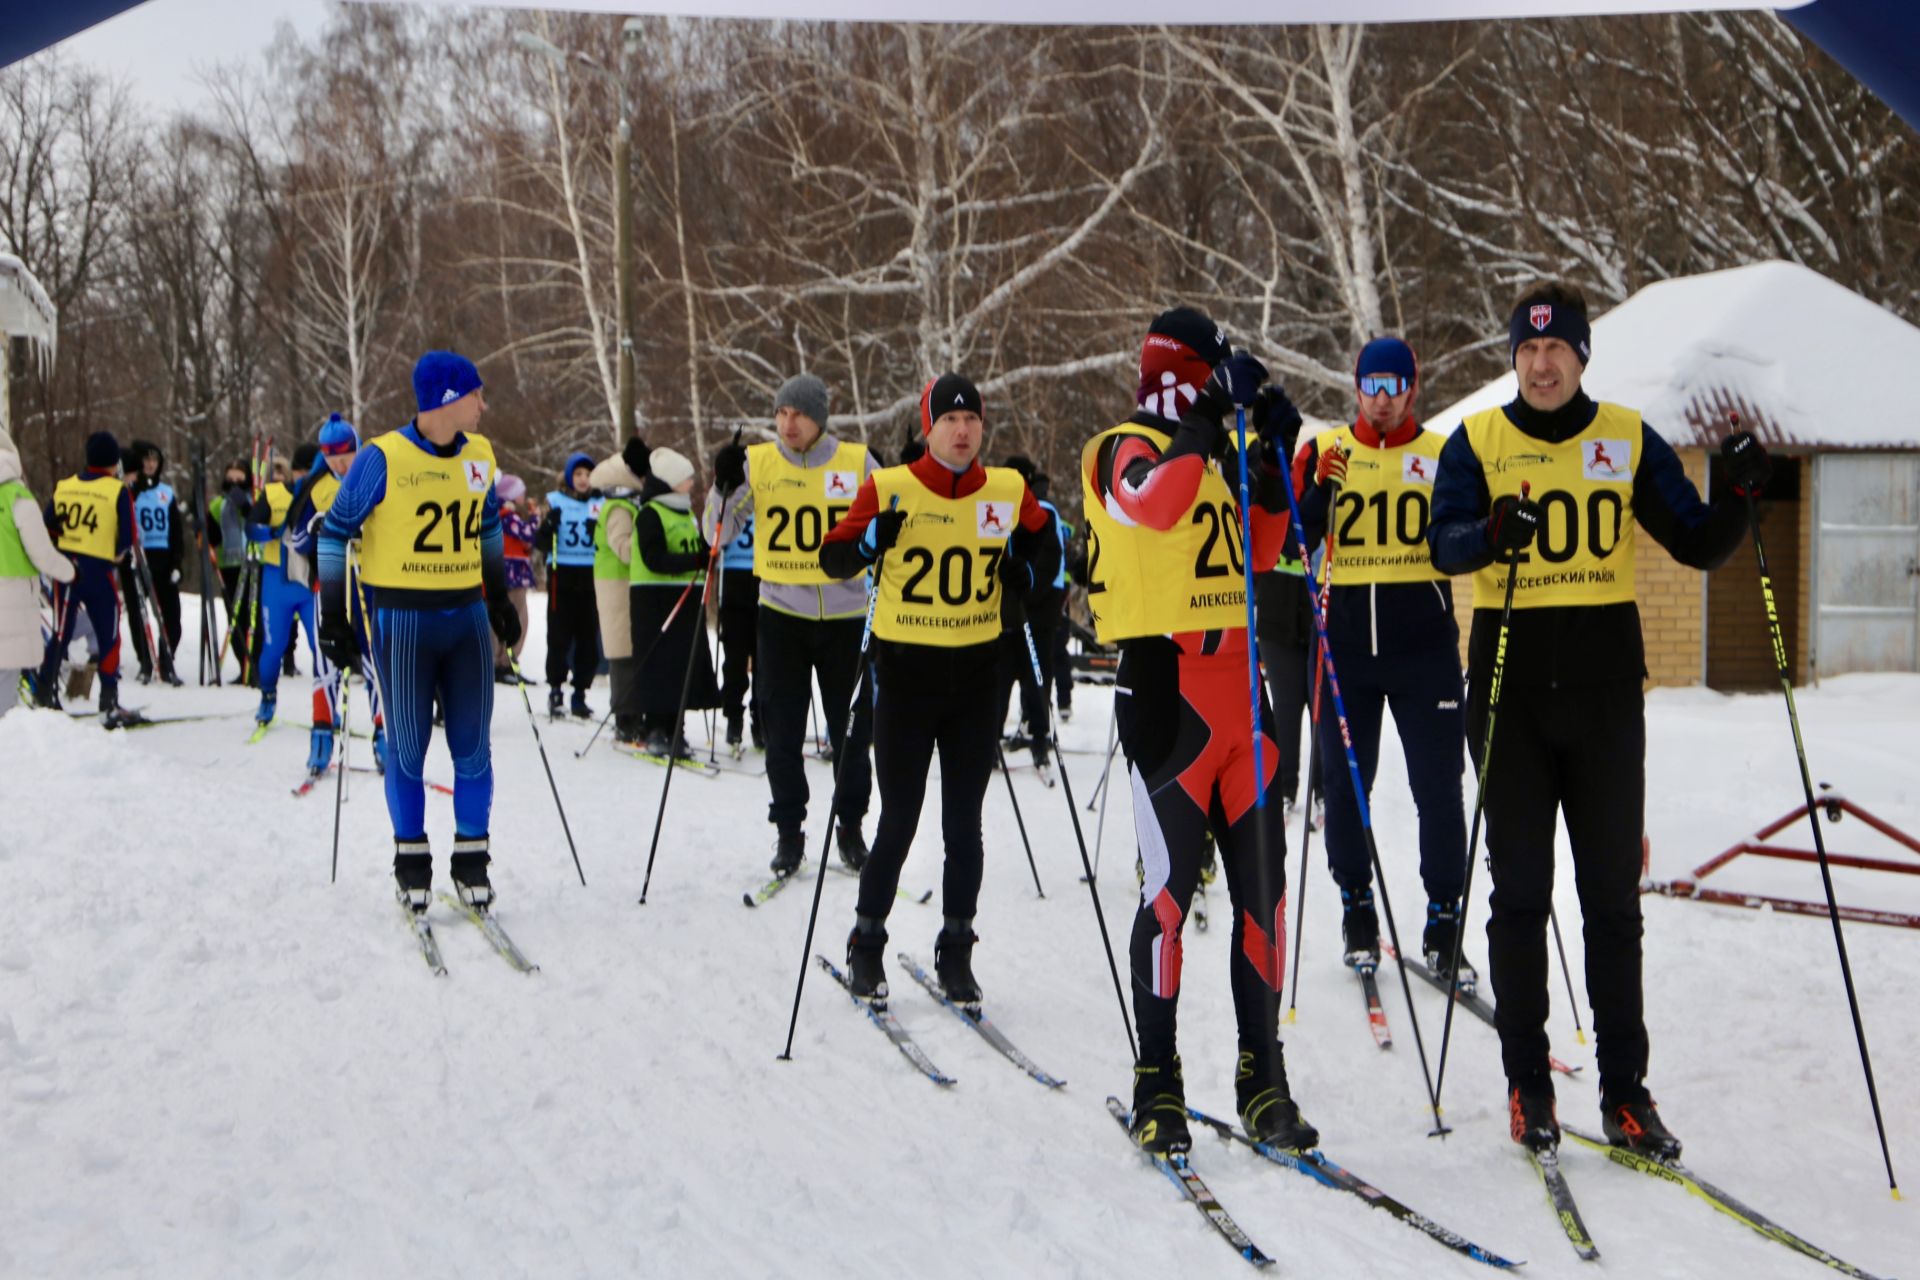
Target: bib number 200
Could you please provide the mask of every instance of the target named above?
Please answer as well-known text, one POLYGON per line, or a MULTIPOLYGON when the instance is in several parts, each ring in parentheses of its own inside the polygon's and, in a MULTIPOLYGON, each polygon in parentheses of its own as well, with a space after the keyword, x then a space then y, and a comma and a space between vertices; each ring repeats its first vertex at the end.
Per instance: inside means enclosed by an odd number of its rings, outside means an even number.
POLYGON ((481 500, 476 498, 463 503, 459 500, 450 501, 442 506, 432 502, 423 502, 416 508, 416 516, 424 521, 413 543, 414 551, 425 554, 461 554, 464 542, 477 542, 480 536, 480 520, 481 500), (443 518, 451 537, 451 548, 437 538, 443 518))

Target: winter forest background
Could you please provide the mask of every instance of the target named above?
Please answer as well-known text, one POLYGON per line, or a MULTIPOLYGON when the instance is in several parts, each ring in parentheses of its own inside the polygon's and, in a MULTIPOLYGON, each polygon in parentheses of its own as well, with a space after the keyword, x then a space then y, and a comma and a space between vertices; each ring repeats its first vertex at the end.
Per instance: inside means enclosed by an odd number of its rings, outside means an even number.
MULTIPOLYGON (((1803 263, 1920 322, 1919 160, 1911 133, 1859 83, 1769 13, 1623 19, 1270 29, 1061 29, 649 20, 624 76, 631 102, 637 429, 704 459, 737 428, 764 429, 778 382, 805 368, 833 387, 838 428, 895 454, 925 377, 955 367, 983 384, 996 457, 1019 448, 1064 478, 1085 436, 1125 416, 1144 321, 1176 301, 1202 305, 1273 366, 1310 414, 1350 411, 1350 357, 1368 335, 1397 330, 1422 352, 1431 411, 1504 369, 1506 306, 1517 284, 1541 274, 1575 279, 1604 310, 1651 281, 1772 257, 1803 263)), ((141 118, 128 91, 50 53, 0 71, 0 248, 21 256, 60 307, 59 358, 48 377, 29 359, 13 361, 15 429, 36 485, 77 468, 88 431, 151 438, 181 464, 199 441, 215 467, 266 435, 284 452, 334 409, 376 432, 411 416, 408 368, 423 348, 453 345, 480 362, 502 465, 543 483, 576 447, 601 456, 618 446, 612 145, 620 94, 614 77, 529 54, 513 37, 526 30, 617 73, 622 66, 619 18, 341 6, 314 42, 284 34, 254 62, 213 74, 204 107, 168 118, 141 118)))

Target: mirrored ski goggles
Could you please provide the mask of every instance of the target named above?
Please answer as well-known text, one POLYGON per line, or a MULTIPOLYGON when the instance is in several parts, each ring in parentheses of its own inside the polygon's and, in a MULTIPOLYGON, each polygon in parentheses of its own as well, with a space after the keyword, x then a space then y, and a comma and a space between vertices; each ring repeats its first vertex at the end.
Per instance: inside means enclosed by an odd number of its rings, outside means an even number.
POLYGON ((1392 396, 1402 394, 1410 388, 1411 384, 1410 380, 1396 374, 1371 374, 1361 376, 1358 381, 1359 393, 1365 396, 1384 394, 1392 396))

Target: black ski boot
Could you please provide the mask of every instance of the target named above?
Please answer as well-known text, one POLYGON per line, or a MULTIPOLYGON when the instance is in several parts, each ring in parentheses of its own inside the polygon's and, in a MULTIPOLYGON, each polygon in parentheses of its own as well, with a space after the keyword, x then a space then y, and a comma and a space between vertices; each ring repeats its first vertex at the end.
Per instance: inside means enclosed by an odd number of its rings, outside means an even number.
POLYGON ((1192 1144, 1184 1095, 1184 1087, 1179 1056, 1163 1062, 1138 1061, 1134 1069, 1135 1080, 1129 1131, 1136 1144, 1145 1150, 1157 1154, 1171 1154, 1190 1150, 1192 1144))
MULTIPOLYGON (((1424 958, 1429 971, 1443 980, 1451 973, 1455 953, 1459 943, 1462 923, 1458 903, 1431 901, 1428 906, 1423 941, 1424 958)), ((1477 988, 1478 975, 1462 953, 1457 985, 1459 990, 1471 995, 1477 988)))
POLYGON ((30 692, 32 705, 41 709, 63 710, 58 684, 58 677, 47 680, 43 689, 38 673, 27 676, 27 687, 30 692))
POLYGON ((641 742, 642 733, 639 718, 631 715, 615 714, 614 721, 613 741, 616 746, 624 745, 637 748, 641 742))
POLYGON ((1372 889, 1369 885, 1356 893, 1342 886, 1340 891, 1343 908, 1342 927, 1345 963, 1352 967, 1377 967, 1380 960, 1379 926, 1372 889))
POLYGON ((854 996, 884 1007, 889 994, 884 965, 884 950, 888 937, 883 921, 863 916, 856 916, 856 923, 849 936, 847 959, 849 985, 854 996))
POLYGON ((550 719, 557 720, 563 717, 565 710, 565 694, 559 687, 554 687, 549 690, 548 704, 550 719))
POLYGON ((103 683, 97 697, 97 705, 103 727, 110 730, 122 727, 138 718, 136 714, 128 712, 121 708, 118 701, 116 684, 103 683))
POLYGON ((424 914, 431 900, 432 862, 429 843, 424 838, 416 840, 395 840, 394 873, 398 897, 402 904, 417 914, 424 914))
POLYGON ((869 856, 869 848, 862 833, 859 820, 836 817, 835 822, 836 841, 841 861, 849 871, 858 874, 863 870, 869 856))
POLYGON ((585 719, 593 719, 593 713, 588 703, 584 690, 575 689, 572 696, 570 709, 573 716, 585 719))
POLYGON ((494 897, 487 870, 490 857, 488 835, 468 837, 457 837, 451 854, 451 875, 459 900, 477 912, 484 913, 491 907, 494 897))
POLYGON ((1542 1078, 1522 1082, 1510 1082, 1509 1097, 1510 1131, 1513 1141, 1537 1152, 1556 1150, 1561 1140, 1561 1132, 1558 1124, 1553 1087, 1550 1079, 1542 1078))
POLYGON ((955 1004, 976 1009, 983 997, 971 969, 971 953, 978 936, 971 930, 971 919, 948 917, 935 942, 935 970, 937 979, 947 998, 955 1004))
POLYGON ((796 827, 782 827, 777 830, 775 852, 769 868, 777 875, 784 878, 795 873, 804 861, 806 842, 804 830, 796 827))
POLYGON ((1319 1142, 1319 1132, 1305 1121, 1291 1095, 1285 1069, 1283 1046, 1276 1041, 1266 1053, 1243 1049, 1238 1056, 1235 1083, 1237 1109, 1245 1132, 1255 1141, 1284 1150, 1308 1150, 1319 1142))
POLYGON ((1681 1153, 1681 1142, 1664 1124, 1653 1101, 1644 1086, 1637 1085, 1603 1089, 1601 1105, 1604 1135, 1610 1144, 1636 1152, 1662 1162, 1677 1161, 1681 1153))

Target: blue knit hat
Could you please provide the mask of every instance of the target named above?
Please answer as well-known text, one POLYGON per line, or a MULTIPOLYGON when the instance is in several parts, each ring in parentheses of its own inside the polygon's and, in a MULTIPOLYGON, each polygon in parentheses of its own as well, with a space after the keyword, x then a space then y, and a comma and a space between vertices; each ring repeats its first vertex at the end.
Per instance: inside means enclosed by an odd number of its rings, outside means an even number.
POLYGON ((85 456, 87 467, 97 470, 110 471, 121 462, 121 448, 111 432, 101 431, 90 435, 86 441, 85 456))
POLYGON ((1397 375, 1412 383, 1417 381, 1418 373, 1417 359, 1411 347, 1401 338, 1390 336, 1382 336, 1369 341, 1363 348, 1356 361, 1354 373, 1356 386, 1361 378, 1370 375, 1397 375))
POLYGON ((473 362, 452 351, 435 350, 425 353, 415 365, 412 376, 418 411, 423 412, 450 404, 482 387, 483 383, 473 362))
POLYGON ((318 437, 318 444, 321 454, 332 457, 353 453, 360 447, 360 437, 355 427, 338 413, 333 413, 321 427, 318 437))

